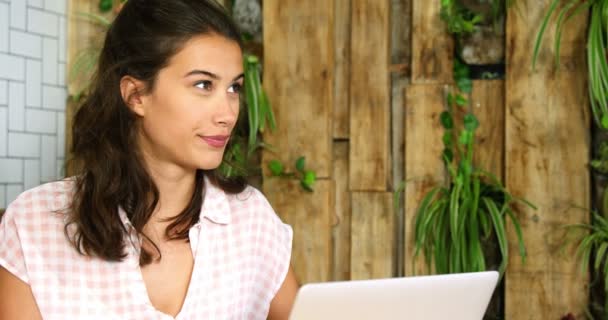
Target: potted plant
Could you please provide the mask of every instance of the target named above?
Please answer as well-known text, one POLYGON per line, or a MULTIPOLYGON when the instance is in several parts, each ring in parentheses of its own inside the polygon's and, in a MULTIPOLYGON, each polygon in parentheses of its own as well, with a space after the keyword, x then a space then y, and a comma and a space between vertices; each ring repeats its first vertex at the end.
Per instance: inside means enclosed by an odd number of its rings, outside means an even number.
POLYGON ((457 55, 464 62, 473 67, 473 70, 480 69, 475 78, 481 78, 480 74, 503 73, 505 52, 504 38, 505 34, 505 8, 512 3, 512 0, 442 0, 440 15, 446 24, 448 32, 454 35, 456 40, 457 55))

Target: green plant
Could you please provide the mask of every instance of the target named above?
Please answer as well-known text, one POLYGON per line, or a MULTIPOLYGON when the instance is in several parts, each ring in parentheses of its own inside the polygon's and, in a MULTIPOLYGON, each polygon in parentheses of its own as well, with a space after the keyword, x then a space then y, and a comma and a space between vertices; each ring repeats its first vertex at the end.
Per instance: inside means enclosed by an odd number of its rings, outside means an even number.
POLYGON ((592 212, 592 219, 591 223, 584 223, 565 226, 571 231, 581 231, 584 233, 575 237, 580 241, 577 247, 576 256, 581 262, 581 272, 587 273, 589 269, 589 263, 593 262, 593 270, 595 274, 603 278, 604 284, 605 301, 603 306, 596 306, 603 314, 603 319, 608 319, 608 285, 608 219, 597 212, 592 212))
POLYGON ((443 138, 444 147, 443 158, 449 177, 445 185, 435 187, 426 194, 421 202, 416 215, 414 231, 415 245, 414 261, 423 252, 430 271, 433 265, 436 273, 451 273, 481 271, 486 270, 487 266, 482 246, 482 241, 491 241, 495 238, 498 243, 501 256, 499 271, 503 275, 509 259, 508 243, 505 224, 508 217, 512 222, 519 242, 519 254, 524 261, 526 256, 523 238, 519 223, 513 212, 512 205, 517 201, 536 209, 533 205, 525 200, 512 196, 494 175, 473 165, 474 134, 480 123, 473 113, 467 111, 463 118, 463 129, 457 132, 455 122, 455 108, 468 107, 468 99, 463 95, 471 92, 470 81, 466 80, 468 73, 462 64, 456 63, 454 72, 460 93, 446 95, 446 109, 439 117, 445 132, 443 138))
POLYGON ((447 26, 448 32, 455 34, 466 34, 474 32, 476 27, 477 26, 482 23, 489 24, 493 24, 497 22, 505 6, 511 6, 514 0, 489 0, 490 9, 490 13, 485 16, 481 13, 475 12, 463 4, 461 0, 441 0, 440 16, 447 26))
POLYGON ((555 58, 555 62, 559 67, 560 61, 560 49, 563 30, 566 23, 574 17, 591 9, 591 18, 587 36, 587 58, 590 100, 595 122, 604 130, 608 129, 608 63, 606 60, 608 29, 608 1, 604 0, 553 0, 543 20, 538 34, 535 43, 533 54, 533 67, 536 67, 537 62, 543 37, 550 20, 557 13, 557 20, 555 26, 556 35, 554 44, 555 58), (560 9, 559 4, 564 4, 560 9))
POLYGON ((291 178, 298 178, 300 181, 300 186, 305 190, 311 192, 313 191, 313 187, 316 180, 316 173, 311 170, 307 170, 305 164, 306 162, 305 157, 299 157, 295 162, 295 172, 290 172, 285 170, 285 166, 278 160, 271 160, 268 164, 268 168, 272 176, 276 177, 291 178))

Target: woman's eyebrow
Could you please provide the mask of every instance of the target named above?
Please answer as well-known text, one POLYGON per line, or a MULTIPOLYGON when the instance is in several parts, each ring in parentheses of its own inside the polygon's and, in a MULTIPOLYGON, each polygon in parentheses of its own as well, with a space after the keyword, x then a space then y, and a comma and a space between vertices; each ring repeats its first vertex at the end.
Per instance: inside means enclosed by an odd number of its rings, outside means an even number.
MULTIPOLYGON (((218 75, 208 71, 195 69, 189 72, 184 76, 187 77, 188 77, 192 75, 205 75, 213 79, 218 80, 222 78, 218 75)), ((241 74, 235 77, 232 81, 233 82, 234 82, 244 77, 244 73, 241 73, 241 74)))

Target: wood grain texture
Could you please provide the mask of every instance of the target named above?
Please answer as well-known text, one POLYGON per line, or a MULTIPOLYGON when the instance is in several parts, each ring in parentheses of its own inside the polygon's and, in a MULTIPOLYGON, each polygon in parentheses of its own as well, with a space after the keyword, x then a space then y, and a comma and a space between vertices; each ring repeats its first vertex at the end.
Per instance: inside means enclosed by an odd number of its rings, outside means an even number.
POLYGON ((396 229, 392 198, 392 192, 352 192, 351 265, 351 276, 352 280, 361 279, 385 278, 394 276, 395 257, 395 237, 396 229))
POLYGON ((350 83, 350 74, 351 62, 350 58, 351 42, 351 0, 334 0, 335 9, 334 12, 335 16, 334 39, 335 50, 334 52, 335 58, 334 97, 333 130, 333 139, 345 139, 349 137, 349 113, 350 83))
MULTIPOLYGON (((537 30, 551 1, 547 0, 524 0, 508 13, 507 38, 506 119, 506 163, 505 172, 506 186, 515 196, 524 197, 538 206, 537 211, 521 207, 516 214, 522 226, 529 258, 524 265, 515 256, 510 260, 506 280, 506 319, 559 319, 569 312, 582 319, 587 302, 587 289, 588 277, 580 272, 580 261, 574 259, 573 248, 569 247, 560 252, 564 237, 562 226, 575 223, 588 222, 589 213, 572 206, 589 208, 590 186, 588 167, 590 142, 589 109, 586 84, 585 43, 587 17, 583 14, 569 21, 562 40, 561 66, 558 73, 554 66, 552 43, 555 36, 553 29, 555 21, 551 22, 536 72, 531 70, 531 55, 537 30)), ((517 252, 513 227, 509 224, 510 252, 517 252)))
POLYGON ((503 181, 505 134, 505 91, 504 80, 475 80, 473 83, 473 89, 470 97, 471 101, 472 111, 478 119, 481 126, 477 129, 475 137, 475 147, 473 159, 474 165, 494 174, 495 176, 503 181))
POLYGON ((330 177, 332 156, 332 137, 334 66, 334 34, 333 30, 334 8, 334 0, 318 0, 303 1, 295 0, 266 0, 263 7, 264 21, 264 85, 275 113, 277 124, 277 131, 273 133, 267 132, 264 136, 265 141, 276 149, 277 153, 264 152, 262 163, 266 163, 271 159, 278 159, 291 166, 299 156, 307 157, 308 168, 316 171, 318 177, 325 178, 330 177))
POLYGON ((445 179, 445 170, 441 156, 443 148, 442 140, 443 132, 439 119, 441 112, 445 111, 444 102, 444 85, 422 84, 420 85, 412 85, 406 88, 405 95, 405 178, 407 182, 404 203, 405 210, 404 227, 405 232, 404 257, 405 275, 424 274, 428 273, 422 253, 414 262, 415 243, 414 238, 414 222, 419 205, 424 196, 433 188, 443 183, 445 179))
POLYGON ((386 191, 391 176, 390 159, 390 81, 389 66, 390 44, 389 37, 390 23, 389 0, 368 1, 362 0, 353 0, 352 6, 351 63, 350 94, 350 190, 355 191, 386 191))
POLYGON ((344 141, 334 142, 334 147, 333 178, 335 190, 334 197, 334 218, 332 231, 333 247, 333 265, 332 280, 350 280, 351 238, 351 197, 348 188, 348 142, 344 141))
POLYGON ((332 194, 334 187, 332 180, 318 180, 314 187, 314 192, 303 191, 297 180, 292 180, 276 178, 265 178, 263 185, 264 193, 275 210, 284 222, 292 226, 294 233, 292 256, 291 262, 300 284, 329 281, 332 273, 332 224, 334 216, 334 209, 332 199, 332 194))
POLYGON ((445 24, 440 17, 440 1, 424 1, 419 0, 413 1, 412 18, 411 53, 412 57, 411 70, 411 75, 412 83, 447 83, 452 82, 453 74, 453 58, 454 42, 451 36, 447 33, 445 24))

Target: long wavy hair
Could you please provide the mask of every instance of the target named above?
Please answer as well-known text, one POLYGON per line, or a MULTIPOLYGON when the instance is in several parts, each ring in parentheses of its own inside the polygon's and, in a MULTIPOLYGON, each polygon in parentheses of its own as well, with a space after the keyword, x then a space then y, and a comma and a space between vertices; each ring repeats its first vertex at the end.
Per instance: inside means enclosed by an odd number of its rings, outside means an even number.
MULTIPOLYGON (((238 30, 222 6, 211 0, 128 0, 108 30, 100 56, 97 71, 85 100, 79 108, 74 119, 71 162, 76 170, 74 195, 70 207, 65 231, 76 250, 83 255, 96 256, 108 261, 122 261, 126 256, 126 229, 119 216, 118 209, 122 208, 139 236, 153 248, 154 253, 142 246, 139 265, 145 265, 161 257, 159 247, 142 232, 143 228, 149 220, 159 201, 159 192, 144 163, 137 141, 139 120, 126 104, 120 93, 120 79, 128 75, 145 82, 147 91, 153 90, 158 73, 190 38, 206 34, 217 34, 234 41, 242 47, 241 38, 238 30)), ((197 170, 195 189, 189 204, 167 227, 165 236, 171 239, 188 239, 188 229, 198 222, 205 191, 205 178, 228 193, 239 193, 246 187, 245 178, 225 178, 216 170, 197 170)))

